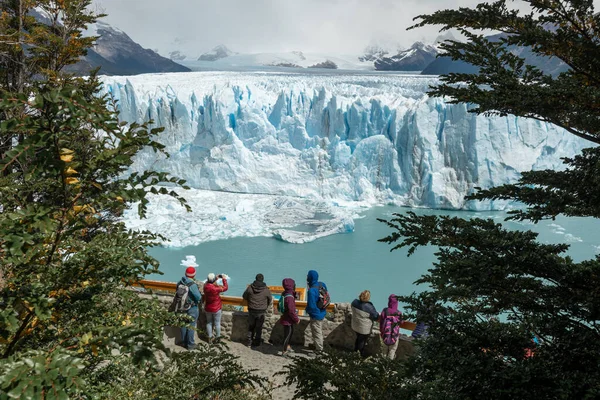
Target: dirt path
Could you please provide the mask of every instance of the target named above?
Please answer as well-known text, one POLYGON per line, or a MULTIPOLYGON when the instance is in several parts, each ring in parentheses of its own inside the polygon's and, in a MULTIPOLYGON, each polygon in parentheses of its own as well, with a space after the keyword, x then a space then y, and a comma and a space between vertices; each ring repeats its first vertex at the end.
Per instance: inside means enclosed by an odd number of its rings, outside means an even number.
MULTIPOLYGON (((272 395, 274 400, 289 400, 293 398, 295 386, 284 385, 284 377, 275 373, 285 370, 283 366, 291 364, 291 359, 280 355, 281 348, 268 343, 264 343, 259 347, 252 349, 240 343, 224 340, 225 343, 228 348, 230 353, 238 357, 238 361, 246 370, 255 370, 254 373, 262 377, 267 378, 272 389, 272 395)), ((308 357, 312 354, 305 350, 298 348, 293 357, 308 357)), ((167 347, 176 352, 183 351, 187 351, 180 347, 169 343, 167 347)), ((206 342, 200 341, 198 346, 206 346, 206 342)))
MULTIPOLYGON (((227 341, 229 352, 234 355, 239 357, 239 361, 242 366, 247 369, 256 369, 255 373, 260 376, 267 378, 272 385, 273 389, 273 399, 278 400, 285 400, 292 399, 295 387, 284 384, 284 377, 276 374, 277 372, 282 371, 284 366, 290 364, 292 360, 277 354, 281 351, 280 346, 274 346, 268 343, 263 344, 256 349, 252 349, 240 343, 232 342, 227 341)), ((306 355, 298 352, 295 357, 306 357, 306 355)))

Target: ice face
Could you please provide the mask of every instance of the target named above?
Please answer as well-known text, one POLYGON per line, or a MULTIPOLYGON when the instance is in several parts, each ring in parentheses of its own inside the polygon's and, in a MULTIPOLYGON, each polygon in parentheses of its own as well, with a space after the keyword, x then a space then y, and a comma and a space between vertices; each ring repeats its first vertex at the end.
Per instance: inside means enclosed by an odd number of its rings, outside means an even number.
POLYGON ((117 98, 121 118, 129 122, 155 120, 154 125, 166 128, 157 139, 165 145, 170 157, 160 156, 149 150, 138 154, 132 170, 155 169, 186 179, 192 188, 231 192, 290 196, 332 203, 358 202, 362 204, 393 203, 411 206, 457 209, 503 209, 504 202, 470 203, 463 200, 477 186, 485 188, 515 181, 523 170, 563 167, 559 157, 572 156, 589 144, 550 124, 516 117, 484 117, 468 113, 468 105, 447 105, 443 99, 429 97, 425 93, 430 85, 437 83, 437 78, 408 75, 347 74, 341 73, 313 74, 217 72, 196 72, 181 74, 152 74, 129 77, 104 77, 104 90, 117 98))

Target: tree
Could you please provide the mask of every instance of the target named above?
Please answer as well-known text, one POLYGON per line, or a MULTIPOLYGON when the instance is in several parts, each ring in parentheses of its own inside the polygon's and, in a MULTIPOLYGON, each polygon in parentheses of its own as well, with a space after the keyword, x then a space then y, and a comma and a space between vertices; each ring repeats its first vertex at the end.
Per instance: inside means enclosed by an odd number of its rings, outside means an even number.
MULTIPOLYGON (((509 231, 492 220, 421 216, 408 212, 383 221, 393 232, 381 241, 394 245, 391 251, 407 246, 411 255, 419 246, 432 245, 439 247, 436 264, 416 283, 426 285, 422 293, 401 297, 418 321, 429 324, 429 338, 418 341, 419 352, 407 362, 403 373, 405 398, 438 399, 590 399, 600 397, 600 256, 577 263, 564 254, 569 245, 539 243, 534 232, 509 231)), ((467 37, 467 43, 451 41, 441 45, 450 57, 475 65, 480 72, 471 74, 450 74, 441 77, 441 83, 431 90, 430 95, 444 96, 452 103, 464 102, 473 104, 472 112, 482 114, 515 115, 553 123, 592 143, 600 143, 599 121, 600 117, 600 17, 595 13, 592 1, 548 0, 529 0, 524 3, 532 9, 525 13, 510 9, 504 1, 419 16, 416 26, 442 25, 441 30, 457 29, 467 37), (539 57, 557 57, 570 68, 555 77, 529 65, 513 51, 514 46, 524 46, 539 57), (483 36, 491 30, 503 34, 494 38, 483 36)), ((475 192, 468 198, 472 200, 504 199, 523 203, 524 209, 512 211, 510 218, 536 222, 561 215, 598 218, 600 214, 600 149, 595 147, 565 160, 566 171, 526 171, 517 183, 475 192)), ((318 358, 309 368, 313 373, 325 363, 318 358)), ((368 388, 378 381, 374 378, 361 383, 368 388)), ((298 395, 305 398, 309 392, 304 391, 298 395)))
MULTIPOLYGON (((429 244, 439 247, 437 263, 417 283, 429 285, 425 292, 403 298, 430 326, 430 338, 422 342, 419 354, 410 364, 407 378, 425 398, 557 398, 572 399, 597 398, 600 394, 600 289, 600 257, 577 263, 564 254, 569 245, 550 245, 537 242, 535 232, 512 232, 490 220, 424 216, 408 213, 384 222, 395 231, 382 241, 395 245, 392 250, 408 246, 410 255, 417 247, 429 244)), ((591 1, 534 1, 526 1, 532 10, 526 14, 510 9, 504 1, 478 5, 475 9, 446 10, 418 17, 421 21, 416 26, 442 24, 442 30, 456 28, 470 39, 465 43, 452 41, 442 46, 453 59, 469 62, 479 68, 478 74, 449 74, 441 78, 441 82, 430 94, 449 97, 450 102, 466 102, 475 104, 474 112, 482 114, 511 114, 553 123, 590 142, 600 143, 599 120, 600 72, 599 21, 591 1), (508 46, 523 46, 542 57, 557 57, 570 68, 554 78, 538 68, 527 65, 525 60, 511 52, 508 46), (496 30, 505 33, 495 42, 474 31, 496 30)), ((527 171, 516 184, 479 191, 470 196, 471 200, 505 199, 524 203, 525 209, 513 211, 509 218, 535 221, 563 215, 599 218, 599 194, 600 150, 591 147, 575 157, 564 160, 567 170, 527 171)))
POLYGON ((137 204, 140 217, 145 215, 149 193, 169 195, 178 199, 183 207, 189 208, 185 200, 161 184, 186 187, 184 181, 160 172, 128 173, 134 157, 141 148, 164 149, 154 138, 162 129, 149 129, 150 124, 128 124, 119 122, 115 105, 109 97, 100 95, 98 77, 76 78, 60 72, 64 66, 77 61, 91 41, 81 36, 81 30, 97 17, 87 12, 90 0, 33 1, 15 0, 1 3, 3 10, 0 36, 11 49, 2 48, 2 62, 13 63, 3 73, 0 89, 0 135, 2 142, 0 165, 0 270, 4 279, 0 284, 0 399, 113 398, 118 394, 144 390, 140 382, 168 377, 176 378, 178 370, 195 364, 200 375, 195 382, 214 379, 219 374, 223 387, 200 385, 180 390, 181 398, 251 386, 261 380, 235 366, 227 355, 196 353, 164 360, 163 326, 186 323, 185 318, 171 315, 155 300, 142 299, 128 287, 148 274, 158 272, 158 262, 148 254, 148 248, 157 244, 158 234, 128 230, 120 218, 125 208, 137 204), (29 19, 32 9, 49 10, 50 23, 44 24, 29 19), (112 373, 123 370, 131 380, 116 379, 112 373), (239 382, 223 379, 234 375, 239 382), (155 370, 163 365, 162 375, 155 370), (20 20, 25 21, 15 32, 20 20))
POLYGON ((295 398, 322 400, 366 399, 390 400, 410 398, 411 393, 406 390, 404 367, 401 361, 378 357, 364 359, 357 353, 340 352, 333 350, 328 350, 327 352, 318 354, 316 359, 297 357, 292 364, 285 366, 286 384, 296 385, 295 398))

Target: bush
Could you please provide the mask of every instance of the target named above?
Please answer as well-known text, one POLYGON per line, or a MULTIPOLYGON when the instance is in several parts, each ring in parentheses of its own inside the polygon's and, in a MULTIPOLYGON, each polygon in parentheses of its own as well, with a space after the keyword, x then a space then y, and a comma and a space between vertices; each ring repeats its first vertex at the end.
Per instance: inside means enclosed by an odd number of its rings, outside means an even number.
POLYGON ((326 352, 320 353, 314 358, 295 358, 292 364, 285 367, 286 385, 296 384, 295 398, 302 399, 336 400, 347 399, 373 399, 392 400, 406 398, 407 392, 403 389, 405 380, 404 375, 405 368, 403 362, 398 360, 392 360, 378 356, 364 359, 357 353, 342 352, 334 350, 327 350, 326 352))

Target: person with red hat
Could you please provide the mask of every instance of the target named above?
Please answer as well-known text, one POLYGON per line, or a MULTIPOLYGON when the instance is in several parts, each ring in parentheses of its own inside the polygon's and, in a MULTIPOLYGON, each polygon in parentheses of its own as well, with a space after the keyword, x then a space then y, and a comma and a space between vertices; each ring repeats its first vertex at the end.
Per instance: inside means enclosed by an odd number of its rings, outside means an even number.
POLYGON ((197 322, 199 315, 199 309, 198 305, 201 299, 201 294, 198 286, 194 279, 196 272, 195 266, 188 266, 185 272, 185 276, 179 281, 178 285, 186 285, 189 289, 186 302, 189 302, 191 307, 186 312, 192 319, 189 326, 183 327, 181 329, 181 346, 189 350, 192 350, 196 348, 194 334, 197 326, 197 322))

